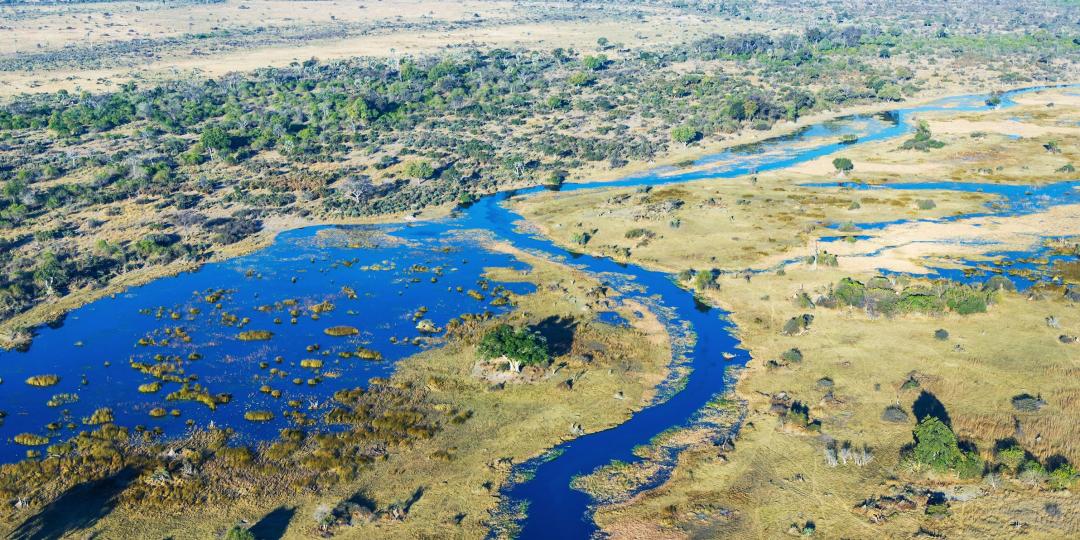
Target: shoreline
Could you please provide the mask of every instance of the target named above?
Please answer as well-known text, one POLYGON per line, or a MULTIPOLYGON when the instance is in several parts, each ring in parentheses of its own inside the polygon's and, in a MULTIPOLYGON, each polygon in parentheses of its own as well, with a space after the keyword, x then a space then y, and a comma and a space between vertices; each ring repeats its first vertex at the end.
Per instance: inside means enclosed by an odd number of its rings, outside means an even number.
MULTIPOLYGON (((127 274, 99 289, 77 292, 36 306, 0 323, 0 350, 14 350, 31 346, 36 330, 42 326, 55 322, 80 307, 109 296, 117 295, 159 279, 199 270, 204 264, 221 262, 249 254, 271 245, 281 232, 314 226, 341 225, 367 225, 405 223, 411 219, 430 220, 445 217, 454 209, 448 205, 425 208, 417 213, 405 212, 373 217, 308 220, 284 217, 270 220, 267 227, 255 236, 215 252, 205 261, 179 261, 160 267, 147 268, 127 274)), ((865 104, 835 111, 825 111, 802 117, 796 121, 774 125, 771 129, 758 132, 746 130, 738 135, 713 143, 699 145, 668 153, 661 159, 650 161, 634 161, 618 169, 612 169, 596 174, 585 167, 574 174, 588 179, 569 183, 585 185, 629 177, 676 164, 681 161, 697 159, 735 147, 785 136, 812 124, 854 115, 875 114, 898 108, 917 106, 948 97, 990 91, 986 87, 955 93, 960 88, 952 88, 915 99, 895 102, 865 104)), ((1002 91, 1012 91, 1041 86, 1028 84, 1003 87, 1002 91)), ((502 190, 482 195, 487 196, 532 186, 509 186, 502 190)), ((1054 85, 1061 86, 1080 83, 1068 82, 1054 85)), ((654 268, 669 273, 668 269, 654 268)))

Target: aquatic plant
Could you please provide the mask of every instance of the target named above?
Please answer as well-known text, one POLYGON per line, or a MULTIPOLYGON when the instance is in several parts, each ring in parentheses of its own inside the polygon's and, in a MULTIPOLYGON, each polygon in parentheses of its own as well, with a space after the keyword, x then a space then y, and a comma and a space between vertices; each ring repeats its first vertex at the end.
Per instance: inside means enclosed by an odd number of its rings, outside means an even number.
POLYGON ((79 400, 79 395, 72 393, 63 393, 52 396, 46 403, 48 407, 59 407, 70 404, 75 403, 79 400))
POLYGON ((137 390, 141 393, 157 393, 161 388, 163 384, 159 381, 155 381, 148 383, 139 385, 137 390))
POLYGON ((39 446, 48 444, 49 438, 44 436, 28 433, 22 433, 15 436, 13 439, 15 443, 25 446, 39 446))
POLYGON ((94 411, 91 416, 82 418, 83 425, 99 425, 114 422, 115 418, 112 409, 107 407, 101 408, 94 411))
POLYGON ((241 332, 237 335, 237 338, 242 341, 261 341, 270 340, 273 336, 273 332, 265 330, 249 330, 241 332))
POLYGON ((212 395, 204 388, 197 384, 191 385, 185 382, 180 389, 170 393, 166 396, 166 401, 195 401, 203 404, 213 410, 220 404, 225 404, 231 401, 231 395, 227 394, 222 394, 212 395))
POLYGON ((55 385, 59 383, 60 377, 54 374, 47 374, 43 375, 38 375, 29 377, 26 379, 26 383, 32 386, 41 387, 47 387, 55 385))
POLYGON ((365 360, 381 361, 384 358, 380 352, 370 349, 361 347, 359 348, 353 353, 355 357, 365 360))
POLYGON ((272 420, 274 416, 272 412, 263 410, 252 410, 244 412, 244 418, 249 421, 254 422, 264 422, 272 420))
POLYGON ((355 327, 343 325, 334 326, 324 329, 324 334, 335 337, 340 337, 351 336, 359 334, 359 330, 355 327))

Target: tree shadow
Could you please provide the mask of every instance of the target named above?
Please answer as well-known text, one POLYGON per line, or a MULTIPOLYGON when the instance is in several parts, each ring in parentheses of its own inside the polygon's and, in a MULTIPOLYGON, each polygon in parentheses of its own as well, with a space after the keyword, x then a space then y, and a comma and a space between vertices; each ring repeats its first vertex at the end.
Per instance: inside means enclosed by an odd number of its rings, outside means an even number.
POLYGON ((91 527, 115 508, 121 494, 137 476, 135 469, 128 467, 108 478, 75 486, 23 522, 10 534, 9 539, 20 540, 57 539, 65 536, 70 533, 91 527))
POLYGON ((256 540, 278 540, 282 538, 296 512, 296 507, 291 507, 281 506, 276 508, 262 518, 252 526, 249 530, 256 540))
POLYGON ((377 507, 376 502, 368 497, 363 492, 357 492, 347 500, 348 503, 352 503, 371 511, 375 511, 377 507))
POLYGON ((944 405, 930 392, 923 390, 913 404, 912 409, 917 421, 920 422, 928 417, 932 417, 936 418, 951 428, 951 420, 944 405))
POLYGON ((557 316, 550 316, 531 328, 538 332, 546 339, 552 356, 560 356, 566 354, 570 351, 575 333, 576 328, 578 323, 574 319, 557 316))

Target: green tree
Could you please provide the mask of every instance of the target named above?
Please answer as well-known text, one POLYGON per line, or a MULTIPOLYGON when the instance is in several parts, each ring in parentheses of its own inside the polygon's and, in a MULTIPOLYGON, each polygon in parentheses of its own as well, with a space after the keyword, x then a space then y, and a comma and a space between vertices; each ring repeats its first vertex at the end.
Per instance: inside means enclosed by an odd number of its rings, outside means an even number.
POLYGON ((838 157, 833 160, 832 163, 839 174, 845 174, 853 170, 854 166, 851 160, 847 158, 843 157, 838 157))
POLYGON ((697 140, 700 136, 700 132, 691 126, 687 125, 682 125, 676 127, 671 130, 671 138, 675 141, 684 144, 684 146, 688 146, 690 142, 697 140))
POLYGON ((430 163, 426 161, 414 161, 407 164, 404 170, 405 176, 418 179, 429 179, 433 177, 436 172, 430 163))
POLYGON ((595 76, 590 73, 584 72, 576 72, 567 79, 569 83, 576 86, 588 86, 595 82, 595 76))
POLYGON ((212 155, 216 152, 220 152, 230 150, 232 146, 232 141, 230 136, 223 128, 216 126, 211 126, 204 130, 200 137, 200 142, 204 148, 210 151, 212 155))
POLYGON ((914 436, 916 443, 913 454, 916 461, 929 466, 936 470, 941 471, 953 468, 965 458, 959 448, 957 437, 951 429, 938 418, 931 416, 926 416, 919 424, 914 431, 914 436))
POLYGON ((504 357, 511 361, 511 366, 515 371, 519 371, 523 365, 534 365, 547 364, 550 360, 550 355, 546 339, 538 333, 523 327, 516 329, 507 324, 500 324, 484 335, 479 344, 478 351, 482 357, 488 359, 504 357))
POLYGON ((603 69, 608 64, 608 59, 605 54, 594 56, 586 56, 583 60, 583 65, 589 69, 595 71, 603 69))
POLYGON ((693 286, 695 290, 702 291, 716 288, 716 283, 713 274, 711 270, 704 270, 702 271, 698 271, 694 276, 694 281, 693 286))

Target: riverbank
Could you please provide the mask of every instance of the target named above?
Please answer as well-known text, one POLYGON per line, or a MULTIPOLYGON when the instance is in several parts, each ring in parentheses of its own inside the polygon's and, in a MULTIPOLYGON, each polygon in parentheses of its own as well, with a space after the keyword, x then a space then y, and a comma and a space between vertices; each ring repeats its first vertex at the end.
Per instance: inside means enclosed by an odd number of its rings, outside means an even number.
MULTIPOLYGON (((656 387, 667 375, 671 354, 666 329, 646 305, 626 299, 614 291, 597 296, 602 285, 595 275, 521 251, 503 242, 487 243, 488 248, 515 256, 529 268, 487 268, 484 275, 495 283, 534 283, 536 292, 513 296, 514 311, 498 320, 477 320, 457 328, 444 345, 397 361, 393 375, 367 386, 372 394, 380 387, 405 389, 423 396, 423 402, 440 411, 451 411, 457 420, 446 420, 430 438, 420 438, 387 450, 385 456, 362 467, 356 476, 323 493, 279 491, 267 496, 246 495, 232 503, 214 502, 214 516, 196 515, 183 510, 148 508, 133 500, 124 501, 92 527, 99 535, 174 536, 180 538, 210 538, 237 523, 257 523, 273 508, 290 508, 279 532, 281 538, 305 538, 332 533, 337 538, 396 538, 416 536, 438 528, 465 537, 483 536, 490 527, 490 513, 499 504, 498 489, 512 473, 513 467, 559 443, 620 424, 652 400, 656 387), (485 330, 500 322, 531 326, 547 336, 554 355, 551 365, 496 383, 477 374, 479 356, 475 348, 485 330), (602 323, 599 313, 617 312, 627 324, 602 323), (333 515, 335 519, 319 521, 319 515, 333 515)), ((174 441, 175 446, 189 447, 184 441, 174 441)))
MULTIPOLYGON (((662 485, 637 492, 631 499, 602 502, 594 519, 613 538, 657 537, 770 536, 816 531, 829 536, 856 537, 878 530, 895 537, 917 529, 961 537, 993 536, 1009 528, 999 517, 1007 506, 1032 534, 1067 536, 1080 530, 1074 520, 1042 516, 1044 506, 1075 513, 1077 501, 1039 479, 1005 472, 986 483, 914 468, 904 458, 914 425, 928 399, 942 404, 958 437, 971 443, 990 469, 1001 460, 998 451, 1011 440, 1049 470, 1059 456, 1074 464, 1080 457, 1069 443, 1080 420, 1069 410, 1076 390, 1061 380, 1074 349, 1070 336, 1080 333, 1080 319, 1059 316, 1070 308, 1061 286, 1044 286, 1031 294, 1000 290, 985 313, 965 315, 941 312, 882 315, 870 310, 828 307, 827 299, 845 278, 871 283, 881 267, 916 273, 929 271, 919 262, 964 259, 990 252, 1041 248, 1044 237, 1078 235, 1075 205, 1053 206, 1063 201, 1041 200, 1030 208, 994 202, 992 193, 939 192, 931 185, 908 192, 906 205, 937 210, 952 197, 971 205, 953 216, 990 213, 986 217, 946 220, 947 213, 871 230, 859 229, 866 218, 877 224, 891 221, 888 201, 902 191, 823 188, 834 200, 801 199, 806 215, 777 221, 786 197, 798 194, 804 183, 836 175, 820 167, 807 173, 798 167, 759 175, 755 184, 748 177, 656 187, 542 195, 516 203, 532 225, 561 245, 671 272, 691 269, 683 282, 709 303, 730 311, 737 337, 753 356, 736 385, 736 396, 748 404, 746 423, 731 448, 712 439, 690 445, 662 485), (845 444, 851 453, 868 447, 869 462, 830 466, 827 457, 845 444), (889 496, 912 503, 901 510, 877 509, 871 505, 889 496), (667 214, 650 216, 648 209, 673 198, 681 202, 667 214), (795 244, 772 255, 760 248, 795 235, 795 244), (1042 396, 1036 409, 1017 409, 1016 398, 1023 395, 1042 396), (938 514, 922 498, 944 496, 947 514, 938 514), (712 269, 782 269, 748 274, 712 273, 712 269), (806 225, 837 224, 823 231, 806 225)), ((896 139, 865 146, 865 160, 883 150, 924 164, 940 158, 940 152, 896 154, 896 139)), ((633 484, 635 471, 650 471, 658 462, 647 459, 630 467, 617 463, 599 472, 633 484)), ((919 278, 893 277, 888 287, 930 287, 919 278)), ((1018 158, 1031 152, 1020 140, 1003 148, 1018 158)), ((941 151, 962 153, 953 139, 941 151)), ((949 113, 933 113, 941 126, 949 113)), ((835 154, 817 160, 829 164, 835 154)))
MULTIPOLYGON (((216 248, 206 262, 179 261, 169 265, 148 267, 126 273, 119 280, 111 281, 102 288, 80 290, 57 299, 39 303, 32 308, 0 323, 0 349, 14 349, 30 346, 34 328, 56 321, 71 311, 96 300, 114 295, 161 278, 197 270, 202 264, 223 261, 262 249, 271 244, 280 232, 303 227, 322 225, 350 225, 403 222, 409 220, 426 220, 443 218, 453 210, 453 204, 427 208, 421 213, 406 212, 367 218, 344 219, 280 217, 267 220, 262 231, 237 243, 216 248)), ((731 138, 706 145, 696 145, 668 155, 665 159, 653 162, 636 161, 618 169, 593 169, 585 167, 571 171, 571 176, 593 183, 629 176, 688 160, 696 159, 731 148, 788 135, 816 122, 822 122, 857 114, 872 114, 903 106, 915 106, 927 103, 940 98, 933 96, 921 97, 917 100, 895 103, 883 103, 846 108, 840 111, 824 112, 805 117, 794 123, 784 122, 764 131, 748 131, 731 138)), ((522 189, 527 185, 512 186, 507 190, 522 189)))

